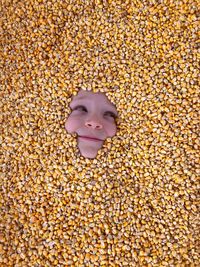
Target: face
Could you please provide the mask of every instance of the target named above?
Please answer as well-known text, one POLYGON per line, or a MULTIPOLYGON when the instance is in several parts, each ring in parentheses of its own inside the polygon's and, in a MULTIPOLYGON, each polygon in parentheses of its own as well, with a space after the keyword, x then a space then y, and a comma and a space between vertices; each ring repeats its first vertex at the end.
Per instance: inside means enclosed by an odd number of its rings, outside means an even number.
POLYGON ((95 158, 99 149, 103 146, 104 140, 108 137, 113 137, 116 133, 116 126, 115 119, 118 115, 117 111, 115 107, 107 98, 103 93, 95 93, 88 91, 80 90, 77 96, 75 96, 70 104, 70 107, 72 111, 65 124, 65 127, 68 133, 77 133, 78 137, 78 146, 82 155, 87 158, 95 158))

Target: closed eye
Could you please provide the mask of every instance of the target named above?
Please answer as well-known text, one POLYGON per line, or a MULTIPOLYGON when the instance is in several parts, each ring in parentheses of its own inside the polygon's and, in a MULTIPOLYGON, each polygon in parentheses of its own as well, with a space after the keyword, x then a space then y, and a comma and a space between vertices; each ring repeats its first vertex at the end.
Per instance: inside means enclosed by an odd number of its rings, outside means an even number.
POLYGON ((80 105, 75 107, 74 106, 73 110, 82 110, 86 112, 87 112, 87 110, 84 106, 80 105))
MULTIPOLYGON (((86 107, 82 105, 79 105, 77 106, 72 109, 73 111, 76 110, 80 110, 86 112, 87 112, 87 111, 86 107)), ((113 119, 117 118, 117 115, 110 111, 108 111, 104 113, 105 116, 109 116, 115 118, 113 119)))
POLYGON ((117 116, 112 112, 107 112, 104 114, 112 117, 115 119, 117 116))

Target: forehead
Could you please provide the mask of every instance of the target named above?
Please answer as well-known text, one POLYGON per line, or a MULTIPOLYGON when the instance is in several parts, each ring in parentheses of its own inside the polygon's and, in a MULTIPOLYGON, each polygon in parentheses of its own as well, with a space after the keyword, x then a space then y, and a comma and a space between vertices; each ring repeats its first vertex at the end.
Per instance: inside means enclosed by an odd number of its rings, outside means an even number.
POLYGON ((117 113, 117 111, 115 107, 103 93, 95 93, 88 91, 81 90, 73 99, 71 103, 72 104, 81 101, 87 100, 92 101, 98 103, 100 103, 106 107, 110 107, 111 109, 117 113))
POLYGON ((96 101, 94 100, 100 100, 106 103, 111 104, 109 100, 107 98, 103 93, 96 93, 88 91, 81 90, 73 99, 74 100, 88 100, 88 99, 96 101))

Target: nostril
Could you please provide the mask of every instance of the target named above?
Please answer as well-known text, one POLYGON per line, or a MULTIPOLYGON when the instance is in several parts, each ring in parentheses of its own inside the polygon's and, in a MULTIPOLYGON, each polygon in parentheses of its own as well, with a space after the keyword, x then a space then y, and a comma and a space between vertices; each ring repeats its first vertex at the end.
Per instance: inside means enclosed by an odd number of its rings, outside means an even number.
POLYGON ((91 127, 95 129, 101 129, 102 127, 102 125, 98 123, 86 123, 87 128, 88 127, 91 127))

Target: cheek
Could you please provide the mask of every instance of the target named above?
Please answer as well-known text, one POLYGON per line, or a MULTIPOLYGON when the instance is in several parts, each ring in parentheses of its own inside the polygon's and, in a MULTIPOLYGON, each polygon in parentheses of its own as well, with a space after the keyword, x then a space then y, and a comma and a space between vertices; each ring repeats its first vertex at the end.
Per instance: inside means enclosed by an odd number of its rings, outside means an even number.
POLYGON ((80 119, 78 119, 72 116, 69 116, 65 124, 65 129, 66 129, 68 133, 72 133, 76 131, 80 126, 81 128, 81 123, 80 119))
POLYGON ((117 128, 115 124, 110 124, 106 126, 106 131, 108 135, 108 137, 113 137, 116 133, 117 132, 117 128))

